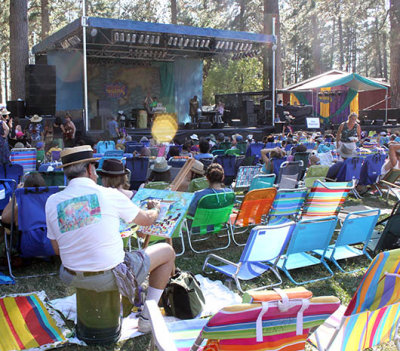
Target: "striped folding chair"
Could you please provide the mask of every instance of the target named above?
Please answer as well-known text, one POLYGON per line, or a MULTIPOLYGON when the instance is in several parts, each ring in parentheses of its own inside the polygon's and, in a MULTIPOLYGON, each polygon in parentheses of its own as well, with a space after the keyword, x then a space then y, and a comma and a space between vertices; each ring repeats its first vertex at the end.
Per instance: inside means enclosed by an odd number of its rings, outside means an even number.
POLYGON ((223 308, 208 320, 195 319, 190 321, 183 321, 164 324, 159 309, 154 301, 145 302, 149 308, 154 340, 159 350, 177 350, 182 351, 195 350, 212 351, 235 350, 283 350, 291 351, 304 350, 306 340, 311 329, 321 325, 340 305, 339 299, 331 296, 323 297, 312 297, 312 294, 305 289, 288 289, 284 290, 276 289, 276 291, 257 292, 252 296, 245 297, 249 302, 223 308), (200 332, 196 339, 196 327, 200 332))
POLYGON ((337 216, 348 194, 354 187, 354 181, 346 182, 334 182, 326 183, 319 180, 316 180, 307 197, 302 213, 302 219, 331 216, 337 216))
POLYGON ((394 340, 398 349, 400 345, 398 335, 400 320, 400 249, 379 253, 371 263, 347 308, 342 306, 322 325, 310 337, 308 341, 319 350, 350 351, 367 349, 394 340))
POLYGON ((236 178, 236 180, 234 190, 236 192, 244 191, 248 190, 252 180, 256 175, 260 173, 261 169, 261 166, 240 166, 236 178))
POLYGON ((36 169, 36 155, 37 151, 36 148, 19 148, 17 149, 12 149, 10 153, 10 160, 12 164, 19 164, 23 166, 24 170, 24 172, 28 172, 35 171, 36 169))

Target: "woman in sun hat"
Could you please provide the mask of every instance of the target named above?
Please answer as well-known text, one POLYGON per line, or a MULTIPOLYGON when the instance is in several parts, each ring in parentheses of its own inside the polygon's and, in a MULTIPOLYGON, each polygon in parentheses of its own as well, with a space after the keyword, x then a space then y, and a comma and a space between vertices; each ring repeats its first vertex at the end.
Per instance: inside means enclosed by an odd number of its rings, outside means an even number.
MULTIPOLYGON (((356 142, 361 139, 361 128, 358 122, 358 115, 353 112, 348 117, 347 121, 341 123, 338 129, 336 137, 336 147, 340 154, 339 150, 344 143, 346 145, 346 149, 351 149, 356 150, 356 142)), ((344 152, 348 154, 348 151, 344 152)))
POLYGON ((35 147, 37 143, 43 140, 43 134, 44 132, 43 127, 41 123, 42 119, 43 118, 36 114, 30 118, 29 128, 28 126, 29 135, 31 140, 30 144, 34 147, 35 147))
POLYGON ((170 183, 172 179, 171 178, 171 171, 170 173, 171 166, 169 166, 167 160, 163 157, 157 157, 154 162, 154 164, 150 166, 151 173, 150 174, 148 180, 150 182, 160 181, 170 183))

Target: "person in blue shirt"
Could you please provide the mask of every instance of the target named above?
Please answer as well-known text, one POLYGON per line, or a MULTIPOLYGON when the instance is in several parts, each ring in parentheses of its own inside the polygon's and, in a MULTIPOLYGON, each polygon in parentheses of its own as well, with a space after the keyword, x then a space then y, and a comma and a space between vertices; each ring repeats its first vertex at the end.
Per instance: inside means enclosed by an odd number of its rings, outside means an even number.
POLYGON ((224 171, 221 165, 216 163, 212 163, 207 169, 205 175, 209 183, 209 187, 195 192, 194 196, 188 210, 188 215, 193 216, 195 214, 199 200, 206 195, 216 193, 227 192, 232 192, 232 189, 228 188, 227 189, 223 183, 224 177, 224 171))
POLYGON ((118 124, 115 116, 113 116, 108 123, 107 128, 108 126, 108 131, 110 138, 116 142, 117 142, 118 139, 120 135, 119 133, 118 124))
POLYGON ((202 138, 199 143, 199 146, 200 152, 193 157, 197 160, 199 160, 205 158, 213 158, 213 156, 210 152, 209 154, 210 149, 210 145, 208 141, 207 140, 202 138))

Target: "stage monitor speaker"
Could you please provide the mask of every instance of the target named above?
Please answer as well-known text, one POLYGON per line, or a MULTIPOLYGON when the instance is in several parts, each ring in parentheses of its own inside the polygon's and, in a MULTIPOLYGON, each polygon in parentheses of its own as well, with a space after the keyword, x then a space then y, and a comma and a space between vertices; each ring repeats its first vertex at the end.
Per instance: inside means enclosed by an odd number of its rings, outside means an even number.
POLYGON ((244 110, 244 112, 247 114, 254 113, 254 101, 252 100, 244 100, 243 103, 245 112, 244 110))
POLYGON ((264 105, 265 111, 271 111, 272 109, 272 100, 264 100, 264 105))
POLYGON ((199 129, 211 129, 212 125, 212 123, 208 121, 201 121, 203 122, 199 122, 199 129))
POLYGON ((7 101, 6 107, 7 105, 7 110, 11 112, 11 116, 14 117, 20 118, 24 118, 25 116, 26 109, 25 105, 25 101, 21 100, 16 100, 12 101, 7 101))
POLYGON ((253 114, 248 114, 247 117, 248 125, 249 127, 253 127, 257 126, 257 114, 251 113, 253 114))
POLYGON ((25 66, 25 84, 26 106, 26 111, 28 115, 38 114, 39 115, 55 115, 56 109, 56 68, 52 65, 38 64, 36 65, 29 65, 25 66))

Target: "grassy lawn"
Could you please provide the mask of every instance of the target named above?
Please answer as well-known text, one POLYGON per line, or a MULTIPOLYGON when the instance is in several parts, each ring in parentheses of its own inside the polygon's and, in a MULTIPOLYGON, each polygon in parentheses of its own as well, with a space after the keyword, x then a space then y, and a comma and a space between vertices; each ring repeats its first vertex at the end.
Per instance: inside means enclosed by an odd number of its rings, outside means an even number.
MULTIPOLYGON (((329 295, 337 296, 343 304, 347 304, 354 293, 369 263, 367 258, 356 258, 347 261, 347 270, 354 269, 361 269, 357 272, 349 274, 340 273, 336 267, 330 265, 335 274, 331 279, 304 285, 306 288, 313 292, 314 296, 329 295)), ((19 279, 15 285, 1 285, 1 295, 16 293, 23 293, 44 290, 50 300, 74 294, 74 289, 65 286, 59 279, 57 275, 25 279, 19 279)), ((85 348, 73 345, 64 346, 64 349, 71 350, 81 349, 100 350, 149 350, 150 336, 143 336, 108 347, 93 347, 85 348)), ((195 273, 202 273, 202 266, 207 254, 195 254, 189 250, 186 242, 186 253, 176 259, 176 265, 183 270, 189 270, 195 273)), ((57 263, 36 262, 29 266, 15 270, 15 275, 55 272, 58 267, 57 263)), ((345 206, 366 205, 371 207, 386 208, 393 208, 394 202, 387 203, 380 197, 366 196, 361 200, 350 199, 346 201, 345 206)), ((327 272, 319 268, 312 267, 294 272, 294 276, 303 280, 324 276, 327 272)), ((242 283, 243 291, 263 285, 267 285, 273 279, 273 275, 267 274, 251 281, 242 283)), ((243 248, 232 244, 229 248, 216 253, 236 263, 239 258, 243 248)), ((375 350, 396 350, 395 345, 391 343, 375 348, 375 350)), ((281 288, 293 287, 293 284, 282 274, 283 282, 281 288)), ((213 280, 225 280, 220 274, 214 273, 207 276, 213 280)), ((235 285, 232 281, 232 289, 236 290, 235 285)), ((245 233, 243 236, 241 241, 245 241, 245 233)), ((199 245, 205 246, 205 242, 199 245)))

